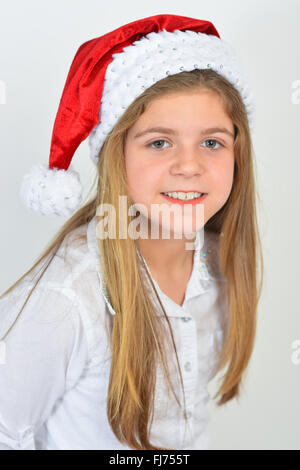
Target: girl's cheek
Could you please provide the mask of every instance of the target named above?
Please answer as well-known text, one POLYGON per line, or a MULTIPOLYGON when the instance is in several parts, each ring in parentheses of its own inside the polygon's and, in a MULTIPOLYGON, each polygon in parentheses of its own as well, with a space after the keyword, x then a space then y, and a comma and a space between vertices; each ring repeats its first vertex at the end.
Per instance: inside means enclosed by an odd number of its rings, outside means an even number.
POLYGON ((232 163, 230 162, 225 162, 224 165, 221 165, 215 168, 215 175, 221 186, 229 186, 232 184, 234 171, 234 167, 232 163))

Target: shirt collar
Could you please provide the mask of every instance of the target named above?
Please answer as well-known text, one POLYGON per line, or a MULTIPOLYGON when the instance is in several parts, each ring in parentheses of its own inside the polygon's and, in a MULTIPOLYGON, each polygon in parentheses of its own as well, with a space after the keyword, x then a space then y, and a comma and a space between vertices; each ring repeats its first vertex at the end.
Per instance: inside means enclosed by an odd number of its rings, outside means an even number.
MULTIPOLYGON (((192 273, 187 285, 184 302, 182 306, 179 305, 162 292, 156 280, 152 277, 151 272, 142 254, 138 250, 138 255, 142 258, 160 297, 163 303, 164 299, 167 304, 172 306, 172 312, 170 315, 180 316, 187 315, 183 311, 188 302, 193 298, 202 294, 211 288, 212 284, 215 279, 215 274, 208 263, 210 260, 210 249, 209 238, 206 231, 201 230, 196 232, 196 238, 193 259, 193 268, 192 273)), ((87 241, 89 250, 93 257, 100 282, 103 296, 110 313, 114 315, 115 312, 111 304, 105 283, 101 259, 100 253, 98 245, 96 231, 97 225, 96 216, 88 223, 87 230, 87 241)), ((161 317, 161 308, 158 314, 161 317)), ((143 264, 141 269, 144 271, 143 264)), ((154 295, 155 302, 157 300, 154 295)))

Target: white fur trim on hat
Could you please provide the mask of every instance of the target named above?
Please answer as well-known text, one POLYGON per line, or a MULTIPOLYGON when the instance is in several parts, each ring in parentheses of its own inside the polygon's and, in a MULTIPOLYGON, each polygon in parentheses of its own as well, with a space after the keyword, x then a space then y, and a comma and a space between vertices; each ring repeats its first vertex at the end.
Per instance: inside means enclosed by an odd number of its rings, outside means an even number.
POLYGON ((80 203, 82 195, 82 186, 80 180, 79 174, 75 171, 71 169, 66 170, 54 168, 52 170, 47 164, 38 164, 33 166, 29 172, 23 176, 22 183, 20 189, 20 195, 22 200, 26 207, 43 215, 50 216, 67 216, 71 215, 80 203))
POLYGON ((112 55, 113 59, 108 66, 106 71, 99 114, 99 122, 92 130, 89 136, 90 156, 96 165, 99 152, 107 136, 111 131, 120 117, 131 103, 146 89, 167 76, 195 69, 212 69, 230 81, 240 93, 246 108, 250 128, 253 129, 255 108, 252 90, 249 83, 249 78, 241 60, 230 44, 215 36, 189 30, 183 31, 177 30, 170 32, 164 30, 159 32, 152 32, 125 48, 120 52, 112 55))

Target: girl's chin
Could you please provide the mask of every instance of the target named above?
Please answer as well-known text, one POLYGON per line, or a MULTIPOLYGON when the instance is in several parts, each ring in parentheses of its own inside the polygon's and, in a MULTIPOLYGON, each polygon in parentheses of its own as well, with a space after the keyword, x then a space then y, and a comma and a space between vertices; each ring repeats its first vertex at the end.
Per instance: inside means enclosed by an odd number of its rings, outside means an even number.
POLYGON ((170 238, 174 238, 175 233, 176 234, 176 238, 181 239, 185 238, 186 236, 190 235, 191 239, 195 234, 195 233, 203 228, 205 224, 194 221, 186 221, 183 225, 182 221, 167 223, 164 221, 157 222, 156 220, 150 222, 155 229, 157 234, 158 229, 160 234, 165 234, 166 238, 170 233, 170 238))

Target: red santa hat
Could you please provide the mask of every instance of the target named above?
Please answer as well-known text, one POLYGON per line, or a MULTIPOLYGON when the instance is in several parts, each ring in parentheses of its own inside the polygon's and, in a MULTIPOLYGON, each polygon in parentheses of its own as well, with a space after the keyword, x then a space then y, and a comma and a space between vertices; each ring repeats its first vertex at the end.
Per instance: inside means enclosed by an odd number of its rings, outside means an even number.
POLYGON ((230 81, 240 93, 247 112, 250 130, 253 126, 254 114, 254 100, 247 73, 240 58, 229 44, 222 40, 213 24, 208 21, 175 15, 162 14, 134 21, 104 35, 83 43, 76 52, 67 77, 54 124, 50 149, 49 164, 37 164, 23 178, 20 191, 21 199, 29 209, 48 216, 69 216, 80 206, 82 191, 79 174, 72 169, 71 161, 76 150, 82 141, 89 137, 90 156, 96 165, 99 152, 107 136, 129 105, 146 89, 167 76, 195 69, 212 69, 230 81))

